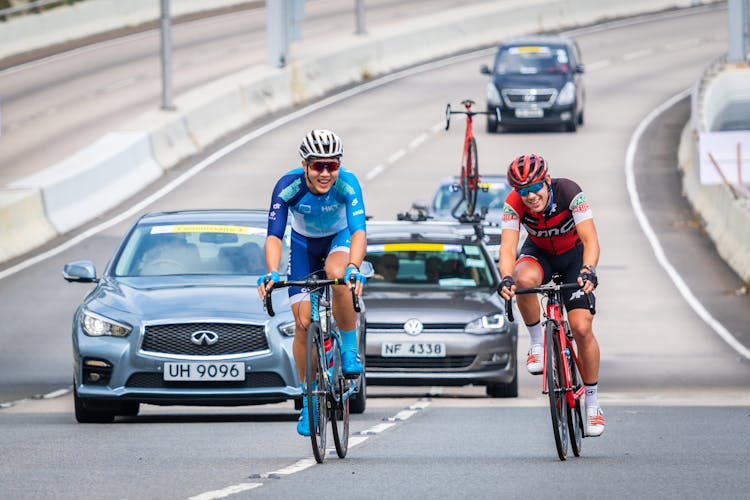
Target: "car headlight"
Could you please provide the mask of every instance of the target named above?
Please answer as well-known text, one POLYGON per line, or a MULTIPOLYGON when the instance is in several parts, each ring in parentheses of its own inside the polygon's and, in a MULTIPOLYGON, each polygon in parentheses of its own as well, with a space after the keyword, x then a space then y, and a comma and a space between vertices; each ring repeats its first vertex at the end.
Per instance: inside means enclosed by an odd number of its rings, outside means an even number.
POLYGON ((466 325, 465 330, 468 333, 497 333, 506 328, 505 317, 501 314, 494 314, 480 317, 470 322, 466 325))
POLYGON ((296 322, 292 321, 291 322, 283 323, 278 326, 278 330, 284 335, 289 337, 293 337, 295 334, 295 323, 296 322))
POLYGON ((574 82, 567 82, 562 89, 559 94, 557 100, 557 105, 569 105, 573 103, 575 99, 576 95, 576 90, 574 82))
POLYGON ((487 86, 486 91, 486 96, 488 105, 494 105, 496 106, 501 104, 501 100, 500 95, 495 84, 490 82, 487 86))
POLYGON ((87 311, 83 311, 82 326, 83 330, 86 335, 96 337, 103 336, 126 337, 132 330, 131 326, 87 311))

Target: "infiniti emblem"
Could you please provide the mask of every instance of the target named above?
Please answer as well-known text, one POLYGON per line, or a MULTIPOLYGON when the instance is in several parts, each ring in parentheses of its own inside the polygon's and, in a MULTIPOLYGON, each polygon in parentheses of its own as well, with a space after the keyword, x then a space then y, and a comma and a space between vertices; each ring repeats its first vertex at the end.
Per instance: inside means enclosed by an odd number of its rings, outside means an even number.
POLYGON ((423 329, 423 324, 417 319, 409 319, 404 325, 404 329, 407 334, 415 336, 420 334, 423 329))
POLYGON ((201 331, 196 331, 191 334, 191 341, 193 344, 200 345, 208 346, 213 345, 217 343, 219 339, 219 335, 213 331, 203 330, 199 330, 201 331))

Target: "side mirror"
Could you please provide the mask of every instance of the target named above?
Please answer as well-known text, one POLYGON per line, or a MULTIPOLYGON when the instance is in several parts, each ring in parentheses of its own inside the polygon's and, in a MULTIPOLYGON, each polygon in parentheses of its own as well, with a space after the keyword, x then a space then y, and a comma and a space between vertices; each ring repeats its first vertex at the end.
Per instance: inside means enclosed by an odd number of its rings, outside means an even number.
POLYGON ((585 66, 582 64, 578 64, 575 69, 575 72, 581 74, 583 74, 585 71, 585 66))
POLYGON ((491 75, 492 73, 488 66, 486 64, 482 64, 480 67, 480 73, 482 74, 491 75))
POLYGON ((92 261, 82 260, 84 261, 76 261, 65 264, 63 271, 63 278, 69 282, 81 282, 85 283, 90 282, 98 282, 98 278, 96 276, 96 269, 92 261))

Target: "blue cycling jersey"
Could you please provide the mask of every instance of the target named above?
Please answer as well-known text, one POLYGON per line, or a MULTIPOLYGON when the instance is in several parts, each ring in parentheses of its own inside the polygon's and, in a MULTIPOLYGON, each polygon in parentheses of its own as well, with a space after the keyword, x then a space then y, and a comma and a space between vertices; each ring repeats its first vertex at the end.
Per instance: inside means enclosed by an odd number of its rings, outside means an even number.
POLYGON ((355 231, 366 229, 366 220, 361 188, 356 176, 351 172, 341 167, 336 181, 327 193, 320 195, 312 193, 305 182, 304 168, 299 167, 288 172, 281 177, 274 188, 268 220, 268 234, 282 239, 286 228, 288 213, 292 216, 292 230, 304 236, 314 238, 331 236, 347 228, 352 235, 355 231))

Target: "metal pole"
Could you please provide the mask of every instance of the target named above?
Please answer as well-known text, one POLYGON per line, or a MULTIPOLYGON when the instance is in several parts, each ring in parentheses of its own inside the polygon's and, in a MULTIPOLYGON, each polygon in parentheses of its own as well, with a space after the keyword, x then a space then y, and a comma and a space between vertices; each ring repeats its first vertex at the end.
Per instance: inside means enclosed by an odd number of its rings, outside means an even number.
POLYGON ((165 110, 174 110, 172 90, 172 70, 171 24, 170 11, 170 0, 161 0, 161 58, 162 80, 162 104, 161 108, 165 110))
POLYGON ((748 47, 748 10, 748 0, 728 0, 728 23, 729 41, 727 55, 727 63, 742 63, 747 61, 748 47))
POLYGON ((365 0, 355 0, 356 29, 355 34, 362 35, 366 34, 365 11, 365 0))
POLYGON ((266 25, 267 51, 267 60, 269 64, 281 68, 285 67, 289 43, 288 31, 287 0, 266 1, 266 11, 267 21, 266 25))

